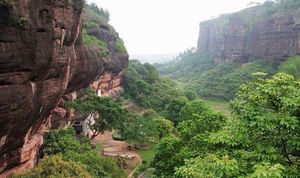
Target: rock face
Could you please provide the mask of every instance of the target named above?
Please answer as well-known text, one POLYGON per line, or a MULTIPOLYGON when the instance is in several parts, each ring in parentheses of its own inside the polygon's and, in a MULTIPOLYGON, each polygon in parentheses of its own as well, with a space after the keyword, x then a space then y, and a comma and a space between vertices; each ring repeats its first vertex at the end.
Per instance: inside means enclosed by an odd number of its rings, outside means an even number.
MULTIPOLYGON (((92 83, 109 74, 113 82, 116 78, 121 78, 120 74, 127 65, 128 57, 127 53, 121 53, 116 51, 112 45, 109 50, 109 55, 104 58, 98 55, 97 50, 82 44, 81 35, 81 14, 84 3, 83 0, 19 0, 6 3, 0 2, 0 115, 0 177, 6 177, 14 173, 31 168, 35 165, 38 158, 38 151, 43 142, 43 137, 49 123, 49 116, 64 117, 69 114, 62 106, 63 100, 62 98, 75 96, 77 91, 87 87, 92 83)), ((113 45, 118 36, 114 31, 114 38, 106 39, 106 42, 113 45)), ((108 36, 107 33, 112 33, 112 29, 106 28, 101 37, 108 36)))
POLYGON ((224 15, 214 19, 200 23, 200 30, 197 51, 201 53, 211 53, 215 58, 215 62, 219 63, 227 61, 247 62, 254 59, 264 59, 273 60, 277 62, 280 62, 288 57, 296 54, 300 54, 300 8, 296 8, 285 10, 279 10, 271 14, 265 14, 268 4, 261 5, 246 9, 237 13, 224 15))
MULTIPOLYGON (((59 103, 52 113, 51 114, 49 118, 49 127, 53 129, 70 127, 75 122, 75 118, 78 113, 77 113, 72 109, 64 107, 64 103, 68 101, 72 101, 83 96, 84 92, 83 90, 77 90, 79 91, 74 91, 70 93, 65 94, 61 99, 59 103)), ((99 96, 109 96, 115 98, 116 98, 120 95, 121 91, 121 86, 123 74, 123 70, 119 74, 107 73, 101 74, 99 78, 94 81, 90 86, 91 89, 98 93, 99 96)))

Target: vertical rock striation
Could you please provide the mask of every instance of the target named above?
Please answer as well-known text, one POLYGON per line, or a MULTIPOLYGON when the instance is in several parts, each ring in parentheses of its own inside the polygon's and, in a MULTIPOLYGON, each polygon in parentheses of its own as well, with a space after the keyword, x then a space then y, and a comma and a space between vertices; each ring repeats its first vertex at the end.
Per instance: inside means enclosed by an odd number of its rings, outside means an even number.
POLYGON ((280 62, 286 58, 300 53, 300 8, 295 7, 288 9, 280 9, 271 14, 266 14, 267 3, 263 5, 257 6, 243 10, 237 13, 223 15, 215 19, 214 19, 200 23, 200 28, 197 51, 201 53, 211 53, 215 58, 215 62, 218 63, 228 61, 247 62, 254 59, 265 59, 280 62))
MULTIPOLYGON (((81 35, 81 14, 84 4, 84 0, 10 0, 7 4, 0 2, 0 121, 0 177, 6 177, 14 173, 31 168, 35 165, 38 158, 38 152, 39 148, 43 143, 43 137, 47 129, 50 114, 62 117, 68 114, 62 106, 62 97, 70 95, 76 91, 87 87, 96 80, 107 74, 111 74, 112 78, 117 77, 127 65, 128 57, 127 53, 120 53, 110 50, 110 55, 105 58, 96 55, 97 51, 82 44, 81 35)), ((115 38, 119 38, 116 34, 115 38)))

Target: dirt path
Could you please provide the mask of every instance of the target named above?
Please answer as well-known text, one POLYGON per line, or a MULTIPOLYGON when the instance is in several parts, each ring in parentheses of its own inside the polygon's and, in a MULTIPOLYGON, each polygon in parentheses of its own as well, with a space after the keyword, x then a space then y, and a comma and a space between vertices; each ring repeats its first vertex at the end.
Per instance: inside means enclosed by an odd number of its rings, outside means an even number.
POLYGON ((102 147, 102 153, 103 155, 116 156, 120 156, 125 158, 127 157, 130 164, 135 165, 134 168, 127 170, 128 174, 128 178, 130 178, 132 177, 134 172, 137 167, 137 166, 141 165, 142 161, 141 157, 140 156, 137 152, 133 150, 129 150, 127 145, 126 142, 113 140, 112 136, 112 132, 104 132, 106 133, 97 136, 93 141, 93 143, 101 143, 102 147), (128 159, 131 157, 132 157, 132 159, 128 159))

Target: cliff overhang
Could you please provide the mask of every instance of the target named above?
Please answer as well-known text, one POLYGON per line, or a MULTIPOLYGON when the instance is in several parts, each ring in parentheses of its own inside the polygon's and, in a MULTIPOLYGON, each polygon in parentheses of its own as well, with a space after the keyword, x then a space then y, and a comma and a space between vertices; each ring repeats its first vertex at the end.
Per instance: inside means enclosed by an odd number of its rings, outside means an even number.
MULTIPOLYGON (((8 4, 0 4, 0 108, 0 177, 5 177, 17 172, 34 167, 39 158, 39 149, 43 142, 43 136, 47 132, 49 123, 49 116, 58 110, 63 97, 90 86, 93 82, 101 80, 105 76, 109 75, 111 80, 118 81, 108 90, 119 87, 121 78, 122 71, 127 65, 129 55, 125 52, 118 52, 112 48, 109 49, 110 54, 104 57, 100 55, 97 49, 85 45, 82 40, 82 9, 84 6, 84 0, 20 0, 22 1, 8 1, 8 4)), ((111 29, 106 29, 106 33, 102 32, 99 33, 99 38, 110 37, 105 43, 112 43, 119 38, 116 32, 111 29)), ((98 83, 98 88, 102 85, 98 83)))

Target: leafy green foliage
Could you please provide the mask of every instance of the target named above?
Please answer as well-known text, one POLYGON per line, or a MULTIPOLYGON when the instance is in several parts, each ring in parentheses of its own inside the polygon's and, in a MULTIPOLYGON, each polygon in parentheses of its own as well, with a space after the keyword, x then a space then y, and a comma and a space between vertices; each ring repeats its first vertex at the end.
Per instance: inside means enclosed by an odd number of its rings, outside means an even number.
POLYGON ((196 53, 194 48, 190 49, 189 49, 182 53, 178 56, 173 61, 163 64, 157 64, 155 65, 160 73, 163 75, 169 76, 172 78, 182 81, 187 81, 194 76, 202 71, 207 70, 208 70, 214 67, 214 63, 212 57, 208 55, 204 54, 200 55, 196 53))
POLYGON ((199 100, 195 100, 188 103, 181 109, 180 116, 181 122, 178 124, 177 129, 179 134, 179 138, 173 138, 171 137, 164 139, 158 144, 156 153, 157 153, 151 165, 156 169, 156 175, 163 177, 174 177, 175 167, 179 167, 184 165, 186 159, 192 158, 196 158, 197 156, 204 155, 210 150, 213 150, 207 143, 205 140, 209 135, 209 133, 218 130, 224 123, 226 117, 222 114, 213 112, 203 101, 199 100))
POLYGON ((252 178, 279 178, 283 177, 283 171, 285 168, 281 165, 280 164, 270 165, 270 163, 263 163, 259 165, 257 165, 256 164, 255 169, 254 173, 247 177, 252 178))
POLYGON ((117 178, 126 177, 124 173, 117 165, 117 163, 110 158, 101 157, 98 152, 93 151, 77 152, 73 151, 69 151, 64 153, 63 154, 64 159, 73 161, 78 162, 84 165, 90 174, 94 177, 106 177, 117 178))
POLYGON ((115 42, 115 46, 118 52, 125 53, 127 53, 127 50, 122 39, 117 39, 116 44, 115 42))
POLYGON ((128 111, 122 108, 120 103, 116 102, 112 98, 108 97, 101 97, 97 96, 95 92, 91 91, 87 91, 86 96, 86 97, 74 101, 70 103, 67 103, 67 107, 68 106, 77 110, 83 114, 89 116, 87 115, 92 115, 95 120, 95 122, 89 122, 89 128, 91 129, 92 133, 91 139, 92 139, 101 133, 102 133, 107 130, 118 129, 123 128, 123 122, 127 120, 128 115, 128 111))
POLYGON ((82 34, 83 41, 85 45, 90 46, 98 47, 100 51, 100 54, 103 56, 107 56, 109 53, 109 51, 106 43, 97 38, 93 36, 88 34, 86 30, 87 29, 83 29, 82 34))
POLYGON ((148 168, 144 173, 144 177, 149 178, 157 178, 157 176, 155 174, 155 169, 153 168, 148 168))
POLYGON ((180 119, 183 120, 191 120, 194 116, 194 114, 196 114, 200 115, 207 112, 211 111, 210 107, 202 100, 196 100, 188 103, 180 110, 180 119))
POLYGON ((239 128, 244 130, 241 134, 248 135, 248 139, 256 141, 250 146, 254 149, 257 148, 260 153, 262 145, 268 145, 269 148, 274 150, 273 153, 275 157, 271 160, 276 160, 278 163, 283 164, 287 162, 291 164, 299 164, 292 159, 294 152, 298 152, 300 149, 299 142, 297 141, 300 135, 299 128, 300 85, 299 81, 295 81, 293 77, 289 75, 281 73, 276 74, 270 79, 265 79, 261 78, 266 74, 260 73, 255 74, 258 78, 254 81, 246 85, 241 86, 241 90, 233 103, 233 108, 240 118, 239 128))
MULTIPOLYGON (((61 158, 66 161, 76 162, 80 165, 92 175, 92 177, 103 177, 118 178, 125 177, 124 173, 117 165, 114 161, 108 158, 101 157, 98 153, 91 148, 90 140, 84 137, 77 139, 74 130, 70 128, 70 129, 54 131, 50 132, 46 137, 45 142, 43 153, 51 157, 54 155, 60 155, 61 158)), ((52 170, 52 167, 47 168, 52 170)), ((42 169, 47 169, 44 167, 42 169)), ((42 171, 48 171, 44 170, 42 171)))
POLYGON ((173 132, 174 134, 175 129, 172 122, 171 121, 166 119, 154 111, 152 110, 147 110, 143 115, 144 118, 148 120, 153 120, 153 121, 156 126, 158 137, 160 139, 161 139, 165 137, 170 136, 173 132))
POLYGON ((237 92, 240 85, 247 82, 251 80, 251 74, 254 72, 261 72, 274 73, 274 67, 266 61, 255 61, 250 63, 249 63, 242 66, 238 64, 231 62, 221 64, 217 66, 211 70, 205 72, 200 76, 198 81, 196 81, 195 88, 199 89, 199 95, 205 97, 209 97, 225 99, 232 99, 237 92))
POLYGON ((85 115, 91 115, 95 117, 95 122, 90 122, 89 127, 92 132, 91 140, 92 139, 101 133, 107 130, 115 129, 119 135, 119 137, 125 140, 129 145, 133 145, 138 146, 147 144, 152 141, 156 141, 159 136, 164 136, 167 134, 168 130, 161 131, 161 126, 165 129, 169 129, 169 123, 161 119, 148 118, 132 113, 131 114, 125 109, 121 107, 121 103, 115 101, 109 97, 100 97, 96 95, 94 91, 87 91, 86 96, 81 99, 76 100, 67 104, 68 107, 74 108, 78 111, 85 115), (158 126, 157 124, 162 124, 160 123, 165 123, 165 125, 158 126), (160 128, 160 132, 158 132, 158 128, 160 128))
POLYGON ((187 98, 187 99, 191 101, 196 99, 197 97, 197 92, 195 90, 191 89, 187 89, 189 88, 185 89, 184 94, 187 98))
POLYGON ((151 165, 156 169, 156 174, 161 177, 173 177, 174 168, 178 166, 182 161, 177 158, 175 153, 179 154, 178 153, 180 150, 180 144, 181 144, 179 139, 172 137, 167 137, 163 139, 162 139, 160 143, 156 146, 156 154, 154 158, 154 160, 151 165))
POLYGON ((249 178, 258 177, 274 178, 279 177, 295 177, 299 176, 300 160, 299 154, 300 146, 299 118, 300 114, 300 82, 296 80, 290 75, 279 73, 269 79, 265 79, 266 74, 261 72, 253 74, 254 80, 245 85, 242 85, 236 99, 232 103, 234 113, 234 117, 228 118, 221 114, 213 112, 210 108, 200 101, 191 101, 182 108, 180 113, 181 121, 177 127, 178 133, 178 138, 165 138, 157 146, 157 153, 152 164, 158 177, 182 177, 186 178, 219 177, 245 177, 249 178))
POLYGON ((238 162, 234 159, 230 159, 228 156, 218 157, 219 156, 213 154, 209 154, 209 155, 203 158, 199 157, 186 161, 184 166, 177 168, 175 173, 176 177, 181 178, 205 178, 224 177, 237 177, 239 174, 238 162))
POLYGON ((270 79, 263 79, 267 75, 263 73, 255 73, 255 80, 246 85, 242 85, 237 97, 232 104, 233 109, 236 117, 228 120, 226 125, 219 131, 210 135, 208 141, 215 145, 221 145, 228 150, 231 155, 235 157, 239 162, 240 170, 251 177, 292 177, 298 174, 295 167, 299 167, 299 158, 298 153, 299 147, 294 146, 298 144, 297 138, 299 138, 299 103, 300 105, 299 81, 295 81, 293 77, 285 74, 280 73, 275 75, 270 79))
POLYGON ((143 161, 142 162, 144 165, 145 163, 148 169, 149 166, 149 162, 150 164, 153 160, 155 155, 155 149, 154 144, 150 144, 147 148, 148 149, 141 149, 137 150, 138 153, 141 157, 143 161))
POLYGON ((135 145, 136 147, 144 145, 149 143, 152 141, 157 140, 158 135, 157 126, 154 120, 152 119, 148 119, 138 115, 134 115, 134 117, 130 118, 128 122, 126 124, 126 128, 124 132, 124 137, 126 142, 130 145, 135 145))
POLYGON ((96 48, 99 56, 103 57, 107 57, 109 55, 108 42, 100 39, 99 36, 95 35, 95 32, 99 32, 97 34, 101 32, 100 29, 101 26, 105 26, 110 29, 111 28, 112 28, 109 24, 108 26, 109 18, 109 12, 100 7, 99 7, 94 3, 90 3, 92 4, 85 4, 82 15, 83 15, 83 24, 82 35, 83 43, 89 47, 92 48, 96 48))
POLYGON ((300 56, 293 56, 295 57, 290 57, 287 61, 280 65, 279 70, 281 72, 288 73, 286 74, 292 75, 296 78, 299 79, 300 77, 300 56))
POLYGON ((175 83, 169 79, 165 78, 159 78, 159 75, 156 69, 152 65, 148 64, 142 64, 136 60, 129 61, 128 69, 126 69, 123 86, 125 91, 124 96, 132 100, 137 104, 143 107, 150 108, 160 112, 163 111, 171 99, 181 95, 179 91, 176 88, 176 83, 175 83))
POLYGON ((163 138, 167 136, 170 136, 174 131, 174 127, 172 122, 166 119, 161 116, 154 118, 154 121, 157 127, 157 130, 159 139, 163 138))
POLYGON ((91 174, 86 170, 84 166, 79 163, 72 161, 67 161, 63 159, 61 155, 55 155, 57 156, 47 157, 42 163, 32 170, 25 173, 18 175, 12 177, 17 178, 45 178, 60 177, 77 178, 75 177, 88 178, 92 178, 91 174))
POLYGON ((219 99, 206 99, 204 100, 213 110, 224 113, 227 116, 231 116, 231 113, 230 102, 229 102, 225 100, 219 99))
POLYGON ((220 64, 214 64, 212 57, 208 55, 203 54, 199 54, 191 50, 180 55, 173 61, 169 63, 157 65, 158 69, 162 75, 171 76, 172 78, 184 83, 187 83, 184 90, 189 90, 192 88, 195 92, 202 97, 207 98, 218 98, 228 100, 233 99, 238 90, 240 85, 247 82, 251 80, 251 74, 254 72, 263 72, 271 74, 275 73, 276 65, 267 61, 261 60, 257 60, 243 65, 236 63, 232 62, 228 62, 220 64))
POLYGON ((110 15, 108 11, 107 10, 97 6, 95 3, 90 3, 92 4, 86 4, 86 8, 87 8, 102 18, 104 18, 106 22, 108 22, 110 18, 110 15))
POLYGON ((71 129, 65 129, 57 130, 53 131, 46 135, 45 140, 44 146, 43 153, 47 155, 52 155, 60 153, 64 153, 68 151, 80 152, 91 151, 91 144, 89 140, 84 137, 81 138, 81 142, 80 142, 76 139, 75 138, 75 133, 74 129, 70 128, 71 129))
POLYGON ((84 23, 91 23, 93 22, 97 24, 108 23, 109 21, 110 15, 108 11, 100 7, 99 7, 94 3, 88 4, 86 3, 83 10, 83 15, 84 23))
POLYGON ((138 178, 140 174, 144 172, 148 167, 149 165, 146 163, 148 162, 142 161, 142 164, 139 166, 138 167, 135 171, 133 177, 134 178, 138 178))
POLYGON ((178 97, 180 98, 175 98, 171 99, 165 110, 165 114, 166 118, 170 118, 172 122, 176 125, 177 125, 180 119, 179 118, 179 114, 182 108, 188 103, 188 99, 187 99, 184 97, 178 97))

